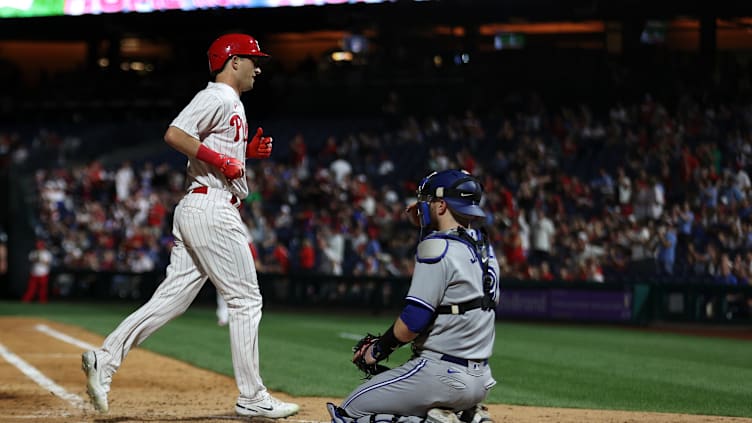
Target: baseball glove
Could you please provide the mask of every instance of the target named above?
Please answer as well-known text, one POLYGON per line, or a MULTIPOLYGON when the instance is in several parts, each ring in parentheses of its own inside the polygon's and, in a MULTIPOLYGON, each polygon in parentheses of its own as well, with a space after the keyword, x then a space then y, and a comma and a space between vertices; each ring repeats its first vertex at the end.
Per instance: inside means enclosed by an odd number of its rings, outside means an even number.
POLYGON ((360 339, 352 349, 354 354, 352 361, 358 369, 364 373, 365 379, 369 379, 373 376, 390 369, 387 367, 377 363, 371 364, 367 364, 365 355, 367 352, 369 347, 379 341, 379 336, 368 333, 367 335, 360 339))

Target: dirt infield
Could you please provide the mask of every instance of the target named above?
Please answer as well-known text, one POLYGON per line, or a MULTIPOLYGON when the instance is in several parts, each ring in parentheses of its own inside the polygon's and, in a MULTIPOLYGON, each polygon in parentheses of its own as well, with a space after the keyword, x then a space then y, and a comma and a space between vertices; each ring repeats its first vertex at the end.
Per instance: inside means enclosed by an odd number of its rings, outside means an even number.
MULTIPOLYGON (((95 412, 87 402, 84 376, 80 368, 80 354, 88 344, 98 345, 103 341, 101 337, 76 327, 31 318, 0 318, 0 422, 212 422, 245 421, 232 412, 237 391, 232 378, 188 365, 182 362, 140 349, 133 350, 115 377, 110 395, 110 413, 105 415, 95 412)), ((644 423, 692 423, 739 422, 752 423, 752 419, 672 414, 491 405, 491 412, 496 422, 534 423, 541 422, 579 423, 583 422, 644 423)), ((340 402, 340 398, 292 398, 286 394, 274 393, 284 400, 292 400, 301 404, 301 412, 282 422, 297 423, 329 421, 324 404, 328 401, 340 402)))

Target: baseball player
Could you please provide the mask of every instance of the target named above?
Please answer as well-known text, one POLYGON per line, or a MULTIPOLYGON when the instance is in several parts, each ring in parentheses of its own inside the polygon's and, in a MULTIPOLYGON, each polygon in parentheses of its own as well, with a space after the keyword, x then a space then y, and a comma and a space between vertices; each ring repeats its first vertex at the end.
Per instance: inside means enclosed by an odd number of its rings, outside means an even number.
POLYGON ((473 227, 484 219, 485 213, 479 205, 482 195, 482 185, 473 177, 463 170, 447 170, 433 173, 422 180, 417 191, 418 201, 406 209, 412 223, 420 227, 423 238, 417 248, 415 267, 405 306, 396 321, 377 339, 356 352, 353 361, 372 365, 387 358, 394 350, 412 341, 413 357, 401 366, 377 374, 353 391, 338 407, 331 403, 326 404, 333 423, 364 423, 370 421, 391 421, 449 423, 486 421, 491 420, 481 403, 495 384, 487 359, 492 356, 495 334, 495 309, 499 299, 499 268, 495 254, 483 230, 473 227))
POLYGON ((186 310, 209 277, 229 306, 229 325, 233 366, 239 393, 235 409, 238 415, 280 418, 292 415, 300 409, 298 405, 277 400, 268 393, 259 373, 258 328, 261 315, 262 301, 255 268, 246 233, 238 208, 241 200, 248 195, 248 187, 244 175, 246 158, 265 158, 271 155, 272 139, 263 135, 263 130, 259 127, 252 139, 248 141, 248 125, 240 94, 252 89, 256 78, 261 72, 260 64, 268 55, 262 52, 256 40, 248 35, 235 33, 220 36, 208 48, 208 59, 212 79, 204 89, 199 91, 171 123, 164 136, 166 143, 187 156, 187 192, 175 208, 173 230, 175 240, 165 278, 150 300, 124 320, 105 340, 101 348, 82 354, 82 367, 87 377, 87 391, 95 408, 101 412, 108 412, 108 395, 112 378, 131 348, 138 345, 159 328, 186 310))

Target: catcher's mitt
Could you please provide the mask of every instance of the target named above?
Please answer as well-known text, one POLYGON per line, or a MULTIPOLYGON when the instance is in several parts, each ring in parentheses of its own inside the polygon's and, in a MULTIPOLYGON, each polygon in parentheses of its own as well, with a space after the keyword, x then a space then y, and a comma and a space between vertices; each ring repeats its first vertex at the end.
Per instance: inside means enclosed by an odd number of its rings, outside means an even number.
POLYGON ((378 363, 368 364, 365 357, 369 347, 379 341, 379 336, 368 333, 367 335, 360 339, 352 349, 354 354, 352 361, 358 369, 362 371, 365 375, 365 379, 369 379, 373 376, 390 369, 387 367, 378 363))

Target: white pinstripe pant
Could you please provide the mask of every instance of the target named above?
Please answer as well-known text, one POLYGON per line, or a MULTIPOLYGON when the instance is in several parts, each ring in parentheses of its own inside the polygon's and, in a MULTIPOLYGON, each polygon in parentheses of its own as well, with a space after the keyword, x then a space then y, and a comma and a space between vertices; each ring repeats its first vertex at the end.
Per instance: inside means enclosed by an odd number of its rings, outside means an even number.
POLYGON ((230 202, 231 194, 226 191, 210 188, 206 194, 195 193, 186 195, 176 207, 173 228, 175 240, 165 278, 149 301, 129 316, 105 339, 102 349, 97 351, 97 357, 110 377, 115 373, 131 348, 140 344, 154 332, 168 322, 183 313, 191 304, 209 277, 228 305, 232 359, 236 381, 240 393, 238 404, 249 404, 265 398, 267 394, 259 370, 258 339, 258 328, 262 313, 262 300, 253 259, 248 244, 247 232, 238 211, 230 202))

